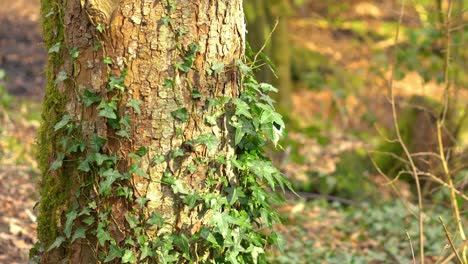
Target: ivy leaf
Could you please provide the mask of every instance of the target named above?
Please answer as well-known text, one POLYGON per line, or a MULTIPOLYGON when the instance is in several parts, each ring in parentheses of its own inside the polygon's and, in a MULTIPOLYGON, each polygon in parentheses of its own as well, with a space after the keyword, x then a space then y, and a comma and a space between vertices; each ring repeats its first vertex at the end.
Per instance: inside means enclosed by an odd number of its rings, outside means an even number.
POLYGON ((137 216, 133 216, 129 214, 126 214, 125 217, 131 229, 136 228, 134 227, 138 226, 139 220, 138 222, 138 218, 137 216))
POLYGON ((216 62, 211 66, 211 69, 215 74, 219 74, 223 72, 224 70, 224 62, 216 62))
POLYGON ((101 33, 103 32, 103 26, 100 24, 98 24, 96 28, 97 31, 101 33))
POLYGON ((104 63, 108 65, 112 65, 112 59, 109 57, 105 57, 103 60, 104 63))
POLYGON ((210 221, 213 224, 218 228, 220 233, 223 237, 224 238, 226 238, 230 232, 229 223, 228 219, 229 217, 226 212, 215 212, 210 221))
POLYGON ((67 73, 66 72, 62 70, 62 71, 59 72, 56 79, 54 83, 56 84, 54 85, 56 85, 61 82, 67 79, 68 77, 67 73))
MULTIPOLYGON (((99 112, 98 116, 104 117, 110 119, 117 119, 117 116, 115 112, 116 110, 114 109, 113 104, 109 103, 105 103, 103 106, 101 111, 99 112)), ((99 110, 99 107, 98 108, 99 110)))
POLYGON ((71 116, 67 114, 65 114, 59 122, 55 124, 54 129, 54 131, 58 131, 60 129, 64 127, 68 124, 71 119, 71 116))
POLYGON ((258 256, 261 255, 265 254, 265 250, 264 252, 263 248, 251 245, 250 246, 247 250, 247 252, 250 252, 252 256, 253 262, 255 264, 259 263, 258 262, 258 256))
POLYGON ((140 177, 148 178, 145 172, 137 163, 132 163, 129 169, 129 172, 130 174, 134 174, 140 177))
POLYGON ((144 243, 146 244, 141 245, 140 250, 141 248, 141 252, 139 260, 141 261, 142 260, 149 256, 153 256, 154 254, 152 250, 148 245, 148 243, 144 243))
POLYGON ((233 103, 237 106, 236 107, 235 115, 238 116, 242 115, 248 118, 252 118, 252 116, 249 110, 251 110, 250 109, 249 105, 245 102, 238 98, 234 98, 236 99, 233 99, 233 103))
POLYGON ((59 153, 56 159, 51 165, 49 169, 49 171, 57 170, 57 169, 61 167, 63 163, 64 155, 63 153, 59 153))
POLYGON ((176 179, 174 183, 171 186, 174 193, 175 194, 179 193, 184 194, 188 194, 188 192, 187 190, 180 179, 176 179))
POLYGON ((115 89, 116 88, 123 92, 125 91, 124 78, 125 77, 120 77, 110 76, 109 85, 109 90, 111 91, 115 89))
POLYGON ((174 86, 174 80, 170 79, 167 79, 167 77, 164 81, 163 87, 167 89, 168 88, 170 88, 174 86))
POLYGON ((108 169, 101 174, 101 176, 106 177, 104 178, 109 179, 113 182, 118 179, 122 177, 122 176, 118 170, 110 168, 111 169, 108 169))
POLYGON ((170 25, 168 24, 173 20, 168 16, 167 15, 162 17, 161 18, 161 19, 164 25, 166 26, 170 25))
POLYGON ((90 145, 93 151, 95 152, 99 152, 102 147, 106 144, 107 140, 103 138, 98 136, 97 134, 93 134, 93 135, 90 140, 90 145))
POLYGON ((51 249, 58 248, 65 240, 66 239, 62 236, 58 236, 55 240, 49 247, 47 250, 48 251, 53 250, 51 249))
POLYGON ((188 121, 189 117, 189 115, 187 109, 184 107, 171 112, 172 117, 182 122, 184 122, 188 121))
POLYGON ((84 160, 79 164, 78 169, 78 170, 86 172, 89 172, 90 171, 89 160, 88 158, 84 160))
POLYGON ((104 262, 109 262, 115 259, 116 258, 120 258, 123 256, 124 252, 125 251, 116 245, 110 245, 109 249, 109 253, 105 259, 104 262))
POLYGON ((58 53, 61 47, 61 42, 58 42, 54 44, 48 51, 49 55, 51 53, 58 53))
POLYGON ((136 199, 136 203, 140 206, 138 207, 143 208, 149 200, 148 198, 144 197, 139 197, 136 199))
POLYGON ((183 234, 180 234, 176 235, 172 235, 172 238, 175 245, 182 251, 184 256, 186 259, 190 259, 190 250, 189 241, 187 237, 183 234))
POLYGON ((192 99, 198 99, 202 97, 202 95, 199 90, 195 89, 193 89, 192 92, 191 97, 192 95, 192 99))
POLYGON ((72 243, 77 239, 81 239, 86 237, 86 234, 87 228, 86 228, 82 226, 78 227, 76 231, 74 233, 72 237, 71 242, 72 243))
POLYGON ((195 140, 195 143, 202 144, 204 144, 207 148, 210 154, 213 154, 216 150, 218 146, 219 141, 218 139, 215 135, 211 134, 203 134, 195 140))
POLYGON ((96 233, 97 238, 100 245, 103 246, 105 245, 106 241, 111 241, 112 239, 110 235, 103 227, 103 223, 99 223, 97 228, 96 233))
POLYGON ((137 99, 132 99, 125 105, 128 107, 132 107, 138 115, 141 115, 141 111, 140 106, 142 102, 141 100, 137 99))
POLYGON ((162 227, 164 224, 164 219, 159 213, 155 212, 153 212, 150 217, 147 221, 147 224, 151 225, 155 225, 159 227, 162 227))
POLYGON ((125 130, 119 130, 116 132, 116 136, 117 135, 121 137, 129 139, 130 137, 129 131, 125 130))
POLYGON ((74 47, 70 52, 71 57, 74 59, 78 58, 79 54, 78 48, 74 47))
POLYGON ((94 160, 98 166, 101 166, 104 162, 105 161, 109 158, 106 154, 102 154, 98 152, 97 152, 95 153, 94 154, 94 160))
POLYGON ((176 158, 184 156, 184 150, 180 148, 179 148, 175 150, 171 153, 171 158, 173 159, 177 159, 176 158))
POLYGON ((275 123, 281 126, 284 126, 284 121, 283 123, 282 117, 279 113, 275 112, 272 108, 268 106, 268 108, 264 108, 264 110, 260 118, 260 123, 264 124, 267 123, 275 123))
POLYGON ((155 166, 153 165, 158 165, 164 162, 166 159, 164 155, 157 154, 152 160, 152 165, 155 166))
POLYGON ((83 94, 84 103, 87 107, 93 104, 102 100, 102 97, 98 94, 94 93, 87 89, 86 89, 83 94))
POLYGON ((265 92, 275 92, 275 94, 279 90, 270 84, 266 83, 262 83, 260 84, 260 88, 263 92, 267 93, 265 92))
POLYGON ((128 249, 127 249, 122 257, 122 263, 135 263, 136 261, 136 257, 133 251, 132 251, 128 249))
POLYGON ((64 230, 64 232, 67 238, 70 238, 72 229, 73 221, 77 218, 78 214, 78 212, 74 209, 66 214, 66 218, 67 218, 64 230))
POLYGON ((137 155, 141 157, 145 156, 148 152, 147 148, 143 146, 141 146, 136 152, 137 155))

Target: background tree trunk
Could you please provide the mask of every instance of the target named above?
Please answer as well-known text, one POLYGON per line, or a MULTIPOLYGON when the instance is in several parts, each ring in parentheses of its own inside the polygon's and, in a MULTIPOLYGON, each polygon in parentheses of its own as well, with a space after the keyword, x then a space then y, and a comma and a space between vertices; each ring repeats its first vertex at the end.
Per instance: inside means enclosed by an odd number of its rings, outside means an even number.
MULTIPOLYGON (((248 40, 254 52, 260 51, 263 45, 266 45, 262 52, 270 58, 275 67, 275 73, 274 75, 268 65, 262 65, 256 74, 257 79, 262 82, 271 83, 279 89, 279 93, 275 95, 275 99, 278 103, 278 107, 285 112, 292 108, 291 97, 292 86, 291 73, 291 44, 289 38, 289 18, 293 12, 291 5, 288 0, 275 0, 271 1, 261 0, 253 0, 246 3, 245 7, 247 18, 248 40), (270 39, 266 39, 273 30, 274 26, 278 21, 278 24, 270 39)), ((259 64, 268 64, 263 59, 259 64)))
POLYGON ((162 183, 168 179, 181 184, 181 191, 218 192, 222 187, 221 182, 208 187, 205 183, 208 177, 225 174, 230 181, 236 181, 230 165, 211 162, 220 155, 227 160, 234 154, 233 142, 227 128, 227 116, 220 116, 206 123, 205 117, 216 115, 217 108, 207 106, 216 98, 238 96, 240 83, 236 63, 244 53, 244 20, 241 0, 211 1, 170 1, 126 0, 122 1, 110 0, 42 0, 43 29, 46 46, 50 53, 47 69, 47 88, 43 109, 43 122, 39 137, 39 159, 43 175, 39 208, 39 239, 48 247, 54 248, 43 255, 41 263, 61 263, 62 259, 74 263, 96 263, 101 253, 109 254, 109 243, 119 245, 135 230, 128 219, 132 217, 149 217, 156 211, 167 223, 164 227, 147 230, 146 236, 153 237, 170 232, 189 236, 199 231, 210 216, 199 211, 198 207, 190 208, 182 203, 173 188, 162 183), (114 165, 106 165, 110 169, 118 171, 125 177, 125 172, 130 171, 128 180, 115 183, 109 188, 104 188, 106 180, 97 167, 77 169, 93 151, 110 158, 102 164, 111 164, 112 156, 117 160, 114 165), (95 218, 93 225, 110 234, 104 246, 97 242, 103 238, 90 230, 71 243, 52 244, 73 219, 72 234, 89 226, 82 222, 89 215, 95 218), (86 144, 83 151, 69 151, 74 141, 86 144), (137 152, 142 147, 146 148, 139 162, 128 155, 137 152), (141 209, 135 202, 138 198, 146 199, 141 209), (138 164, 141 170, 132 170, 134 164, 138 164), (91 212, 83 212, 84 208, 91 208, 91 212), (103 220, 103 215, 111 215, 107 220, 103 220))

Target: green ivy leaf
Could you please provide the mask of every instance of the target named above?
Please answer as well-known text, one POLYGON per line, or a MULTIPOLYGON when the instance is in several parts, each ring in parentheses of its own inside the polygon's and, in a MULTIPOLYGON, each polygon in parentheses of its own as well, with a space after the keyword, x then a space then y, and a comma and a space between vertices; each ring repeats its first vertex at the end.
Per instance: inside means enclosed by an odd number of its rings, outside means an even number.
POLYGON ((83 94, 83 97, 85 106, 89 107, 91 105, 102 100, 102 97, 98 94, 94 93, 87 89, 86 89, 83 94))
POLYGON ((233 102, 236 106, 236 108, 235 115, 238 116, 242 115, 248 118, 252 118, 252 116, 250 112, 250 108, 248 104, 240 99, 239 98, 235 98, 234 100, 233 98, 233 102))
POLYGON ((168 26, 172 20, 169 16, 165 15, 167 16, 163 16, 162 15, 161 20, 165 26, 168 26))
POLYGON ((182 122, 184 122, 188 121, 189 117, 189 115, 187 109, 184 107, 171 112, 172 117, 182 122))
POLYGON ((66 214, 66 219, 67 217, 66 223, 64 229, 64 233, 66 236, 66 238, 70 238, 72 230, 72 226, 74 221, 77 217, 78 216, 78 212, 77 212, 76 208, 73 210, 72 210, 66 214))
POLYGON ((164 81, 163 87, 167 89, 168 88, 172 88, 174 85, 174 80, 170 79, 167 79, 167 77, 164 81))
POLYGON ((136 257, 133 251, 132 251, 128 249, 127 249, 122 257, 122 263, 135 263, 136 261, 136 257))
POLYGON ((158 165, 164 162, 166 159, 164 155, 157 154, 157 156, 156 154, 152 160, 152 165, 155 166, 153 165, 158 165))
POLYGON ((61 42, 59 42, 55 43, 51 48, 50 47, 48 51, 49 55, 51 53, 58 53, 61 47, 61 42))
POLYGON ((138 115, 141 115, 141 111, 140 106, 142 102, 141 100, 137 99, 131 99, 127 104, 126 106, 128 107, 132 107, 138 115))
POLYGON ((147 224, 151 225, 155 225, 159 227, 163 227, 164 223, 164 219, 159 213, 155 212, 153 212, 150 217, 147 221, 147 224))
POLYGON ((63 153, 59 153, 56 159, 51 165, 49 169, 49 171, 57 170, 57 169, 61 167, 63 163, 64 155, 63 153))
POLYGON ((278 89, 274 87, 270 84, 266 83, 261 83, 259 86, 261 90, 265 93, 270 92, 276 92, 274 93, 278 92, 278 89))
POLYGON ((49 247, 47 250, 48 251, 52 250, 52 249, 60 247, 60 246, 65 240, 65 238, 61 236, 58 236, 55 240, 49 247))
POLYGON ((138 204, 140 208, 143 208, 149 200, 149 199, 145 197, 141 197, 141 196, 139 197, 135 200, 137 204, 138 204))
POLYGON ((193 89, 192 92, 191 97, 192 95, 192 99, 197 99, 202 98, 202 95, 199 90, 195 89, 193 89))
POLYGON ((218 147, 219 140, 215 135, 211 134, 203 134, 195 140, 195 143, 200 144, 204 144, 207 148, 210 154, 214 154, 214 153, 218 147))
POLYGON ((54 83, 56 84, 54 85, 56 85, 61 82, 67 79, 68 77, 67 73, 66 72, 62 70, 62 71, 59 72, 54 83))
POLYGON ((131 215, 127 213, 125 216, 126 219, 129 225, 132 229, 138 226, 139 221, 138 216, 131 215))
POLYGON ((105 57, 103 60, 104 63, 108 65, 112 65, 112 59, 109 57, 105 57))
POLYGON ((126 91, 125 90, 124 79, 124 77, 120 77, 110 76, 109 85, 109 91, 111 91, 115 89, 116 88, 122 92, 126 91))
POLYGON ((102 33, 104 29, 102 25, 100 24, 99 23, 96 27, 96 30, 101 33, 102 33))
POLYGON ((82 239, 86 237, 86 234, 87 228, 86 228, 82 226, 78 227, 76 231, 74 233, 72 237, 71 242, 72 243, 77 239, 82 239))
POLYGON ((78 58, 79 54, 79 52, 78 48, 74 47, 70 52, 71 57, 74 59, 78 58))
POLYGON ((106 154, 102 154, 98 152, 97 152, 95 153, 94 154, 94 160, 98 166, 100 166, 109 158, 106 154))
POLYGON ((223 72, 224 70, 224 66, 225 68, 224 62, 216 62, 211 66, 211 70, 216 74, 219 74, 223 72))
POLYGON ((175 194, 181 193, 182 194, 188 194, 188 192, 186 188, 180 179, 176 179, 172 185, 171 186, 174 193, 175 194))
POLYGON ((67 114, 65 114, 59 122, 55 124, 54 129, 54 131, 58 131, 60 129, 64 127, 70 122, 71 118, 71 116, 67 114))
POLYGON ((171 157, 172 159, 176 159, 176 158, 184 156, 184 150, 180 148, 177 149, 173 151, 172 150, 171 157))
POLYGON ((103 138, 98 136, 97 134, 93 134, 90 140, 90 145, 93 151, 95 152, 99 152, 102 147, 106 144, 107 140, 103 138))
POLYGON ((109 262, 117 258, 121 258, 123 256, 124 252, 125 251, 116 245, 110 245, 109 250, 109 252, 104 261, 105 262, 109 262))
POLYGON ((101 247, 105 245, 106 241, 111 241, 112 239, 109 233, 105 230, 104 229, 103 223, 99 223, 96 232, 96 236, 101 247))
POLYGON ((89 172, 90 170, 89 160, 88 158, 86 159, 81 162, 80 163, 78 167, 78 170, 86 172, 89 172))
POLYGON ((229 221, 229 214, 228 216, 227 212, 215 212, 210 220, 211 223, 215 225, 218 229, 223 238, 225 238, 230 234, 229 221))
POLYGON ((113 104, 111 103, 106 103, 102 106, 104 107, 98 107, 98 109, 102 108, 103 109, 99 112, 98 116, 104 117, 110 119, 117 119, 116 110, 113 104))
POLYGON ((190 260, 190 247, 188 238, 183 234, 179 234, 177 235, 172 235, 172 238, 174 243, 182 252, 184 257, 188 260, 190 260))
POLYGON ((141 146, 136 152, 137 155, 141 157, 145 156, 148 152, 147 148, 143 146, 141 146))

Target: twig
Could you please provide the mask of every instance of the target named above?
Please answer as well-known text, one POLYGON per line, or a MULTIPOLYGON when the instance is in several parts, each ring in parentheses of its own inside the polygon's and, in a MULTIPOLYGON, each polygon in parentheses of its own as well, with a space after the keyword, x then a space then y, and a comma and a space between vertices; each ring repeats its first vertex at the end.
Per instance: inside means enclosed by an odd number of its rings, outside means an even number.
POLYGON ((256 62, 258 57, 266 47, 271 38, 273 33, 276 29, 279 23, 279 22, 277 19, 273 28, 267 37, 263 45, 260 49, 256 54, 252 63, 252 65, 255 65, 256 62))
POLYGON ((457 248, 456 248, 452 239, 450 236, 449 232, 441 216, 439 216, 439 220, 441 223, 444 229, 444 231, 446 235, 447 240, 448 240, 451 247, 454 253, 461 264, 465 264, 458 253, 457 248))
POLYGON ((416 264, 416 260, 415 257, 413 245, 410 235, 409 234, 407 230, 406 233, 406 234, 409 240, 410 246, 411 251, 412 255, 413 264, 416 264))
MULTIPOLYGON (((464 232, 462 220, 461 220, 459 208, 455 193, 455 189, 451 175, 448 166, 443 149, 443 145, 441 133, 441 123, 437 120, 437 135, 440 154, 441 160, 443 167, 445 175, 447 179, 450 190, 450 196, 454 212, 455 217, 460 234, 463 242, 467 241, 466 240, 466 236, 464 232)), ((466 245, 462 250, 463 257, 466 261, 466 245)), ((464 195, 461 196, 464 197, 464 195)))
POLYGON ((418 203, 418 213, 419 235, 419 242, 420 263, 424 264, 424 242, 423 209, 421 188, 417 171, 418 171, 409 151, 405 143, 402 138, 398 122, 398 117, 396 112, 395 97, 393 84, 397 59, 398 45, 397 45, 399 37, 400 30, 400 26, 404 15, 405 6, 405 2, 406 1, 402 0, 400 17, 397 25, 395 37, 394 41, 395 45, 394 44, 395 49, 394 50, 392 66, 391 71, 391 76, 389 85, 390 87, 390 100, 392 111, 393 121, 396 132, 397 138, 407 158, 410 163, 411 170, 415 181, 417 193, 418 203))

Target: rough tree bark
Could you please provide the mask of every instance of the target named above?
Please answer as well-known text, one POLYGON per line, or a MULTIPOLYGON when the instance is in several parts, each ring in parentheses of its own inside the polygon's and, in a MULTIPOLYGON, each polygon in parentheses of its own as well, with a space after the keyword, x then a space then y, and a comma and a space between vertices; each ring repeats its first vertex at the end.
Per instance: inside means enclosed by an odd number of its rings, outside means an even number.
MULTIPOLYGON (((78 230, 85 215, 73 217, 67 215, 73 207, 95 202, 94 206, 112 216, 105 228, 117 244, 122 243, 133 231, 125 217, 136 210, 147 217, 157 211, 168 224, 164 228, 149 230, 149 237, 158 235, 163 230, 190 235, 196 233, 209 217, 182 204, 174 194, 174 190, 163 184, 163 175, 171 174, 188 189, 200 192, 216 192, 222 184, 209 188, 203 182, 219 173, 234 181, 236 177, 229 165, 199 162, 205 158, 213 159, 221 154, 228 159, 234 152, 232 137, 222 116, 210 124, 203 119, 214 112, 216 108, 208 108, 209 99, 224 96, 229 98, 238 96, 240 87, 236 62, 244 53, 244 20, 241 0, 201 1, 176 0, 170 1, 148 0, 42 0, 42 13, 45 44, 50 53, 46 71, 48 80, 43 108, 43 121, 39 137, 39 159, 42 171, 41 200, 39 204, 38 236, 45 246, 49 247, 60 234, 70 218, 76 219, 71 230, 78 230), (148 149, 139 162, 144 171, 131 173, 128 185, 110 189, 108 198, 102 199, 92 183, 102 184, 103 180, 91 169, 76 169, 84 157, 65 149, 64 136, 68 132, 69 140, 82 139, 84 153, 93 148, 93 142, 104 140, 105 144, 97 147, 101 154, 117 158, 116 170, 128 171, 135 160, 128 156, 142 147, 148 149), (141 211, 134 201, 140 197, 148 199, 141 211), (66 122, 79 124, 66 133, 62 127, 66 122), (200 137, 212 139, 211 144, 195 144, 200 137), (127 135, 117 133, 123 125, 130 127, 127 135), (119 191, 129 191, 130 195, 118 195, 119 191), (118 117, 104 111, 112 109, 118 117), (131 117, 122 125, 123 116, 131 117)), ((70 244, 61 244, 42 255, 41 263, 96 263, 101 250, 95 233, 87 232, 85 237, 80 237, 70 244)))

